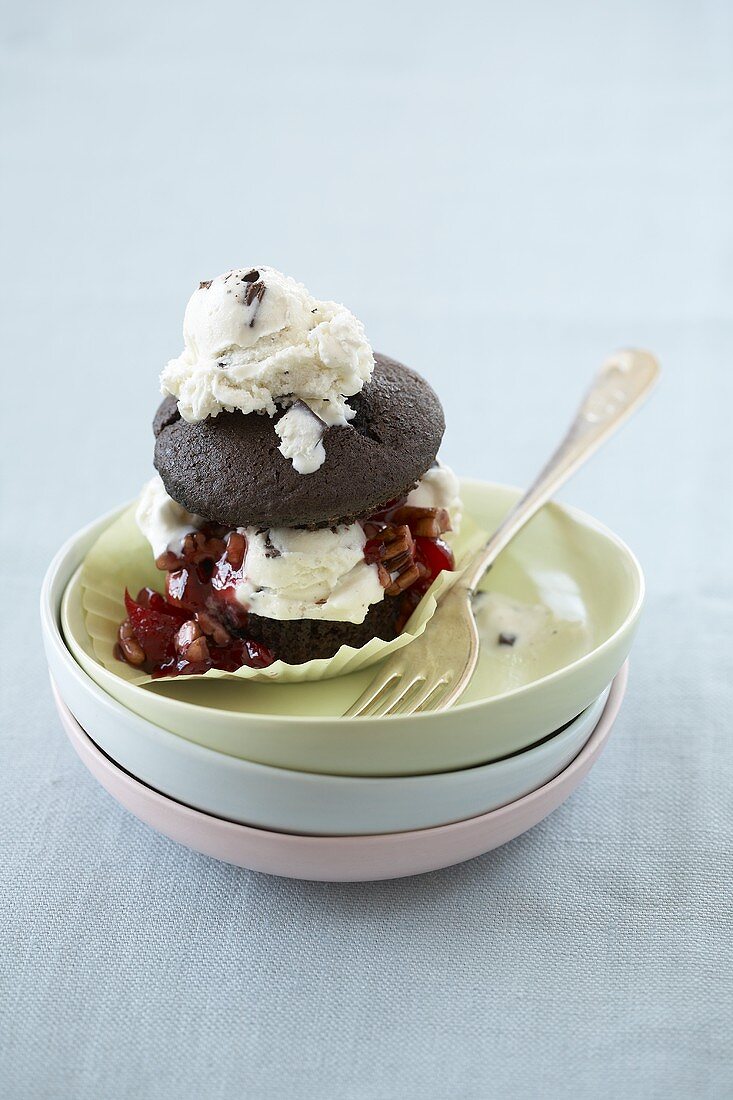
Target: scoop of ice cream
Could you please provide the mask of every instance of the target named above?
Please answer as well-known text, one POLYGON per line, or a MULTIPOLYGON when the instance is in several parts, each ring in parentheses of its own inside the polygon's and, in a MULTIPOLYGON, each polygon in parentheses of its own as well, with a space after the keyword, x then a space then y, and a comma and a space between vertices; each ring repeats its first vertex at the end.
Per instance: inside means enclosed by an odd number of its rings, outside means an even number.
POLYGON ((361 322, 341 304, 314 299, 302 284, 268 266, 234 269, 200 285, 189 300, 184 319, 184 349, 179 357, 168 362, 161 375, 162 393, 175 395, 182 418, 193 422, 226 410, 275 414, 278 403, 288 405, 298 398, 312 405, 314 412, 329 424, 346 424, 352 414, 346 399, 360 391, 373 372, 374 358, 361 322))
POLYGON ((168 495, 160 477, 156 476, 145 485, 140 496, 136 511, 136 521, 139 528, 150 544, 156 559, 167 550, 180 551, 182 542, 185 536, 201 527, 205 521, 202 517, 190 513, 168 495))
POLYGON ((377 568, 364 560, 365 535, 359 523, 315 531, 285 528, 265 530, 246 529, 247 546, 243 582, 237 586, 236 594, 239 601, 257 615, 284 620, 307 618, 356 623, 363 622, 370 607, 384 598, 384 590, 379 580, 377 568))

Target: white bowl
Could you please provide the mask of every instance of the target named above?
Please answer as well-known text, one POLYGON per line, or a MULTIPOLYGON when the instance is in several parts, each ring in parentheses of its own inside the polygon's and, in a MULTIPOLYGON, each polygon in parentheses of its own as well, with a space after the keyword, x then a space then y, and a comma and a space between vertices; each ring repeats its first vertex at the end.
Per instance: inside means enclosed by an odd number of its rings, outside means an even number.
POLYGON ((252 763, 205 748, 170 733, 131 712, 99 688, 60 644, 49 649, 49 665, 59 696, 95 744, 116 763, 150 787, 190 807, 232 821, 277 831, 315 835, 356 835, 405 831, 434 827, 489 812, 539 788, 563 770, 581 750, 601 717, 608 691, 564 729, 534 747, 500 761, 463 770, 411 777, 359 778, 300 772, 252 763))
MULTIPOLYGON (((73 747, 84 765, 121 806, 166 836, 198 852, 252 870, 299 879, 322 881, 369 881, 413 875, 459 863, 507 843, 551 814, 580 784, 601 753, 611 731, 623 697, 626 677, 625 666, 615 679, 600 722, 576 758, 558 776, 535 791, 490 813, 434 828, 376 835, 325 837, 289 834, 254 828, 209 815, 183 805, 149 788, 120 768, 94 745, 65 705, 59 701, 59 717, 73 747)), ((604 809, 599 807, 599 820, 603 822, 604 809)))

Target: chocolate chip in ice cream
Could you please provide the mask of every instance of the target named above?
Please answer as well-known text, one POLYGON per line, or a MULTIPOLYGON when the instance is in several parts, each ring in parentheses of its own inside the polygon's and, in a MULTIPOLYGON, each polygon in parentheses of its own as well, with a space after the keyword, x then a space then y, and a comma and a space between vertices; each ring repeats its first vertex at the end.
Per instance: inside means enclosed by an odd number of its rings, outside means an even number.
POLYGON ((253 282, 248 282, 248 284, 244 299, 244 304, 248 307, 254 306, 249 323, 250 328, 254 327, 258 311, 267 289, 265 283, 260 280, 253 282))
POLYGON ((248 285, 244 300, 246 305, 251 305, 256 297, 260 302, 264 296, 266 289, 265 285, 262 281, 258 281, 247 284, 248 285))

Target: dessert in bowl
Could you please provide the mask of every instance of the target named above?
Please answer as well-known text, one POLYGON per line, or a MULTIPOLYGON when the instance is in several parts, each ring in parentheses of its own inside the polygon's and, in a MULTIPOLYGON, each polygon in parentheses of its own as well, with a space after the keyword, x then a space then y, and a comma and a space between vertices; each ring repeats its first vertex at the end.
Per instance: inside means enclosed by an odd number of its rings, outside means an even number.
POLYGON ((526 794, 553 778, 577 756, 600 719, 608 694, 607 690, 567 727, 529 749, 486 765, 430 775, 383 778, 339 776, 269 767, 208 749, 175 735, 133 713, 102 690, 75 661, 65 647, 54 644, 49 647, 49 664, 58 700, 62 700, 92 739, 114 762, 152 788, 188 806, 219 817, 249 825, 286 832, 320 835, 354 835, 428 828, 485 813, 526 794))
POLYGON ((237 268, 198 286, 185 311, 183 352, 162 370, 163 399, 153 419, 155 473, 134 504, 103 517, 71 538, 49 566, 41 597, 44 640, 62 722, 86 766, 134 813, 196 849, 248 866, 301 877, 366 878, 412 873, 470 857, 520 833, 560 803, 596 759, 620 704, 629 652, 643 601, 643 577, 634 556, 612 533, 579 511, 549 504, 523 528, 485 578, 473 604, 481 638, 480 657, 464 696, 448 711, 350 719, 343 716, 373 675, 370 665, 421 636, 445 591, 520 496, 510 487, 459 480, 438 456, 445 424, 440 402, 428 383, 408 367, 372 351, 360 322, 343 306, 316 299, 301 285, 270 267, 237 268))
MULTIPOLYGON (((78 586, 93 659, 103 670, 89 670, 112 694, 124 692, 128 705, 157 707, 154 695, 129 695, 120 680, 140 688, 154 681, 232 679, 272 682, 320 681, 361 670, 420 635, 457 570, 500 518, 511 502, 499 487, 478 489, 465 516, 458 479, 437 457, 445 425, 440 401, 417 373, 371 350, 359 321, 343 306, 314 299, 302 285, 266 266, 233 270, 198 285, 185 311, 183 351, 162 372, 163 400, 154 418, 156 476, 146 485, 136 505, 103 529, 83 558, 78 586)), ((588 656, 615 632, 630 640, 640 601, 638 566, 612 614, 612 629, 590 630, 581 622, 575 645, 567 648, 548 600, 502 602, 496 590, 476 604, 492 649, 521 639, 511 666, 524 669, 512 688, 588 656), (550 652, 551 661, 531 661, 538 651, 550 652)), ((567 693, 564 714, 548 708, 539 737, 574 717, 605 687, 627 653, 600 680, 592 676, 594 695, 567 693)), ((249 757, 252 750, 237 728, 221 740, 218 716, 211 714, 212 747, 249 757)), ((68 627, 76 609, 76 578, 69 588, 67 630, 78 660, 86 660, 85 630, 68 627)), ((170 712, 164 724, 176 732, 199 719, 170 712)), ((264 759, 260 748, 253 760, 288 767, 278 751, 264 759)), ((488 759, 472 756, 446 766, 462 766, 488 759)), ((211 697, 197 687, 193 705, 211 697)), ((339 753, 328 771, 345 768, 339 753)), ((323 758, 309 766, 327 771, 323 758)), ((560 578, 547 557, 550 578, 560 578)))
MULTIPOLYGON (((448 711, 350 721, 341 717, 372 676, 371 668, 317 682, 265 683, 205 676, 162 679, 140 686, 111 671, 98 659, 82 602, 80 567, 102 534, 117 522, 119 512, 103 517, 75 535, 59 551, 46 574, 41 601, 44 640, 51 663, 55 652, 68 651, 94 682, 125 707, 158 726, 205 747, 257 763, 326 774, 387 776, 442 772, 485 763, 525 749, 576 717, 602 693, 629 655, 643 603, 643 578, 636 558, 616 536, 582 512, 556 504, 545 507, 508 548, 492 570, 484 586, 505 602, 485 624, 479 666, 461 702, 448 711), (500 644, 497 632, 508 630, 506 600, 521 607, 546 607, 555 622, 538 640, 520 635, 513 646, 500 644)), ((463 480, 460 490, 466 508, 486 530, 496 524, 518 496, 516 489, 463 480)))
MULTIPOLYGON (((158 584, 125 594, 125 616, 119 626, 115 656, 151 678, 264 669, 279 661, 287 667, 331 659, 344 647, 358 650, 377 639, 394 642, 438 576, 456 567, 448 537, 459 530, 461 511, 457 477, 436 459, 445 426, 441 404, 428 383, 408 367, 372 351, 359 321, 341 305, 317 300, 300 284, 269 267, 236 269, 200 284, 185 309, 183 352, 162 371, 163 400, 154 418, 156 476, 143 490, 134 517, 161 575, 158 584)), ((319 676, 339 670, 320 667, 319 676)))

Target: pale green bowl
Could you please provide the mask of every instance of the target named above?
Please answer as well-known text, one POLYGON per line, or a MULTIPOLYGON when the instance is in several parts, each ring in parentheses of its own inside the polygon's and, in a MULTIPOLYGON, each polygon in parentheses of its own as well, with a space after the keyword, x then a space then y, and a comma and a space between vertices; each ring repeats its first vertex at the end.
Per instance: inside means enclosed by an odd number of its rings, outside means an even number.
MULTIPOLYGON (((64 635, 76 660, 99 686, 134 712, 165 729, 211 749, 256 762, 292 769, 344 775, 408 775, 453 770, 494 760, 530 746, 573 719, 603 692, 628 656, 643 602, 643 577, 636 558, 618 538, 592 518, 574 509, 551 503, 535 518, 502 555, 484 586, 522 601, 543 603, 584 623, 587 640, 579 653, 576 638, 572 654, 562 642, 533 665, 518 668, 502 654, 483 653, 476 673, 461 703, 446 712, 377 719, 344 719, 339 717, 372 678, 375 668, 319 683, 277 685, 191 678, 138 688, 104 669, 96 660, 84 624, 78 580, 69 584, 91 543, 116 515, 106 516, 72 538, 53 560, 44 583, 42 611, 45 634, 59 634, 63 600, 64 635)), ((465 480, 461 487, 466 508, 487 531, 493 529, 518 496, 517 489, 465 480)))

